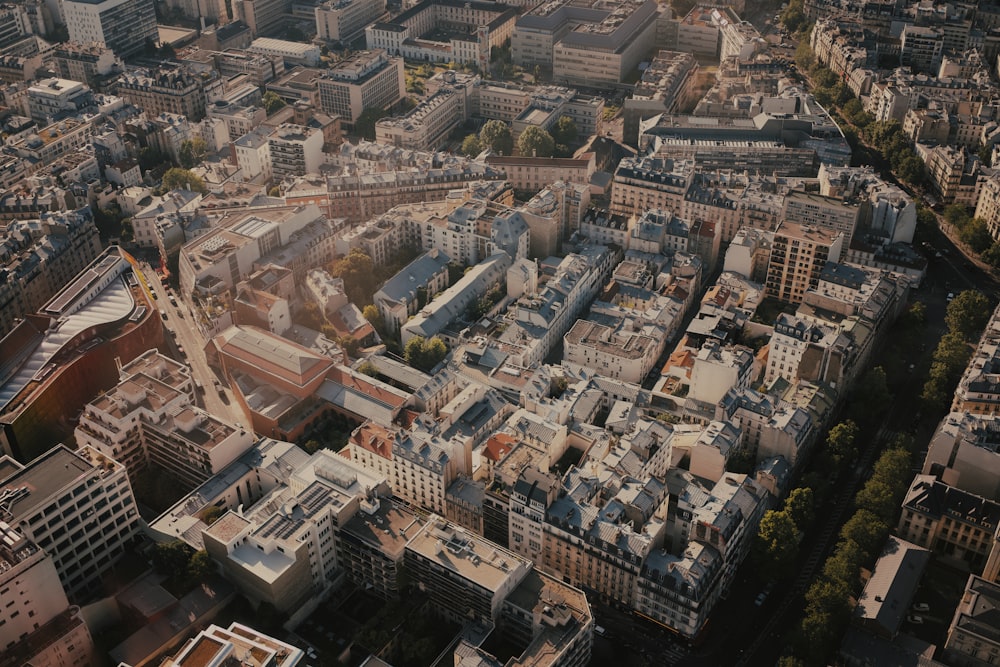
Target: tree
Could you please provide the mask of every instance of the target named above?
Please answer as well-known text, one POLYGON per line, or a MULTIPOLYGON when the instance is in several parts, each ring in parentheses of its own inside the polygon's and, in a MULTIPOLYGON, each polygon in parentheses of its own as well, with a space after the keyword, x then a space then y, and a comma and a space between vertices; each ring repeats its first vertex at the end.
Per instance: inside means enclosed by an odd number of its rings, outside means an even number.
POLYGON ((798 531, 804 531, 813 520, 814 512, 814 506, 813 493, 812 489, 805 487, 799 487, 792 490, 784 503, 783 510, 789 514, 793 521, 798 531))
POLYGON ((205 524, 210 525, 216 521, 225 511, 221 507, 214 505, 210 505, 202 509, 198 514, 198 516, 205 524))
POLYGON ((363 110, 355 121, 354 130, 356 134, 369 141, 374 141, 375 137, 375 126, 377 121, 389 115, 386 110, 378 108, 368 108, 363 110))
POLYGON ((555 143, 552 136, 546 131, 538 126, 529 126, 520 135, 517 142, 518 153, 523 156, 546 157, 551 157, 555 148, 555 143))
POLYGON ((180 540, 171 540, 173 541, 156 544, 151 553, 151 560, 155 569, 162 574, 172 576, 186 571, 191 552, 190 547, 180 540))
POLYGON ((494 119, 486 122, 481 129, 479 135, 479 141, 482 148, 492 150, 495 154, 508 156, 512 154, 514 145, 510 127, 504 122, 500 120, 494 119))
POLYGON ((382 315, 377 306, 370 304, 364 307, 362 311, 363 317, 375 328, 381 332, 384 326, 384 323, 382 315))
POLYGON ((482 152, 482 146, 478 137, 474 134, 469 134, 464 139, 460 148, 461 153, 472 158, 478 155, 482 152))
POLYGON ((904 446, 895 444, 883 452, 875 463, 871 480, 878 480, 888 485, 896 496, 901 495, 906 488, 912 475, 911 470, 911 457, 909 452, 904 446))
POLYGON ((379 374, 379 370, 377 366, 369 360, 366 360, 357 366, 357 371, 370 377, 377 378, 379 374))
POLYGON ((808 40, 800 40, 796 49, 794 57, 795 62, 798 69, 804 72, 810 71, 815 62, 815 57, 808 40))
POLYGON ((409 339, 404 347, 404 357, 408 364, 425 372, 429 372, 443 360, 447 354, 447 348, 442 340, 436 336, 428 340, 419 336, 409 339))
POLYGON ((863 554, 858 544, 852 540, 841 540, 837 545, 835 552, 827 558, 822 571, 824 577, 829 579, 842 581, 853 590, 859 579, 860 568, 863 554))
POLYGON ((853 460, 857 453, 855 442, 858 431, 857 425, 853 421, 848 419, 835 425, 828 433, 826 441, 826 450, 838 466, 853 460))
POLYGON ((273 185, 268 191, 268 197, 281 197, 281 189, 280 185, 273 185))
POLYGON ((889 528, 886 522, 872 512, 866 509, 858 509, 842 527, 840 535, 843 539, 855 542, 858 546, 862 555, 862 561, 867 561, 880 551, 883 543, 888 535, 889 528))
POLYGON ((207 189, 202 179, 187 169, 177 168, 170 168, 164 175, 162 181, 162 186, 165 191, 169 191, 177 189, 184 189, 189 190, 203 194, 207 193, 207 189))
POLYGON ((370 256, 360 248, 353 248, 347 256, 335 262, 331 269, 331 275, 341 278, 344 282, 344 289, 351 302, 360 305, 366 305, 371 303, 375 288, 374 265, 370 256))
POLYGON ((992 310, 989 299, 980 292, 972 290, 966 290, 957 295, 947 306, 945 321, 950 331, 960 335, 966 340, 972 340, 977 339, 991 316, 992 310))
POLYGON ((846 619, 851 613, 851 590, 847 583, 839 580, 822 577, 810 586, 805 595, 807 614, 827 614, 834 618, 846 619))
POLYGON ((205 550, 199 550, 192 554, 187 564, 186 571, 189 584, 204 583, 215 571, 215 566, 211 559, 205 550))
POLYGON ((179 151, 179 159, 182 167, 188 169, 201 164, 207 154, 207 143, 200 137, 196 137, 192 139, 183 141, 179 151))
POLYGON ((563 114, 558 120, 553 128, 552 137, 556 143, 560 144, 571 145, 578 139, 578 129, 574 120, 569 116, 563 114))
POLYGON ((272 115, 279 110, 286 106, 285 101, 273 91, 268 91, 263 96, 262 101, 264 105, 264 108, 268 116, 272 115))
POLYGON ((754 552, 759 571, 768 579, 777 579, 791 572, 798 553, 797 530, 794 522, 789 513, 782 511, 770 510, 762 517, 754 543, 754 552))
POLYGON ((868 510, 889 524, 894 516, 897 505, 897 498, 891 485, 873 477, 865 485, 855 496, 855 504, 857 508, 868 510))
MULTIPOLYGON (((790 32, 795 33, 808 24, 808 20, 804 12, 804 4, 802 0, 790 0, 780 17, 781 22, 790 32)), ((801 41, 808 43, 808 38, 801 41)))

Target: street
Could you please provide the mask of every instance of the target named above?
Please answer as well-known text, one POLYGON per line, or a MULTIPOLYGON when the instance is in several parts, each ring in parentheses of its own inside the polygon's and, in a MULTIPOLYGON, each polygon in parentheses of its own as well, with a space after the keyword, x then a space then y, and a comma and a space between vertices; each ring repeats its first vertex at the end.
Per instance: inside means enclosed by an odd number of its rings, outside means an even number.
POLYGON ((193 318, 188 305, 184 300, 174 296, 177 306, 172 305, 170 299, 172 294, 161 282, 155 271, 149 264, 141 262, 142 269, 149 287, 156 295, 156 305, 160 312, 166 314, 166 319, 162 321, 167 333, 164 338, 166 347, 173 358, 188 364, 192 371, 192 376, 205 389, 198 396, 199 405, 209 413, 229 422, 247 426, 245 417, 233 399, 230 390, 222 383, 222 397, 215 387, 214 380, 222 381, 207 364, 204 352, 205 342, 193 322, 193 318))

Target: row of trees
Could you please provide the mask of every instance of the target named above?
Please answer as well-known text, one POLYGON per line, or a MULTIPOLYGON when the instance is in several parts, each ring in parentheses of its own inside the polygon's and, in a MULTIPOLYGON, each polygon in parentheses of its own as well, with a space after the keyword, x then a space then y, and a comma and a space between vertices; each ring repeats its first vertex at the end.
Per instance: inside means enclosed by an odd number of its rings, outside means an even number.
MULTIPOLYGON (((551 133, 538 126, 530 126, 521 133, 516 143, 517 153, 524 156, 549 157, 565 157, 572 154, 571 146, 578 138, 578 128, 572 118, 564 115, 559 118, 551 133)), ((478 134, 469 134, 464 138, 460 150, 465 155, 474 156, 488 149, 499 155, 513 155, 515 144, 510 126, 503 121, 494 119, 486 122, 478 134)))
POLYGON ((863 566, 872 562, 879 553, 888 535, 898 507, 911 477, 909 441, 902 435, 877 459, 872 476, 855 497, 855 512, 842 528, 834 552, 825 562, 821 573, 805 593, 805 612, 789 646, 791 654, 783 658, 779 664, 789 667, 797 665, 825 665, 828 657, 835 649, 850 620, 855 597, 861 590, 860 570, 863 566))
POLYGON ((986 224, 982 219, 973 217, 965 207, 959 204, 953 204, 945 208, 943 216, 947 222, 955 228, 958 233, 959 239, 978 255, 980 259, 996 269, 1000 269, 1000 242, 994 240, 986 224))
POLYGON ((404 358, 408 364, 424 372, 429 372, 443 360, 447 354, 447 348, 442 339, 436 336, 429 339, 418 336, 409 339, 404 347, 404 358))
POLYGON ((921 397, 927 409, 932 412, 942 412, 947 409, 955 388, 969 361, 972 351, 970 344, 977 339, 985 326, 992 312, 991 305, 988 298, 979 292, 970 290, 962 292, 947 306, 945 321, 949 331, 940 340, 934 352, 931 367, 921 397))

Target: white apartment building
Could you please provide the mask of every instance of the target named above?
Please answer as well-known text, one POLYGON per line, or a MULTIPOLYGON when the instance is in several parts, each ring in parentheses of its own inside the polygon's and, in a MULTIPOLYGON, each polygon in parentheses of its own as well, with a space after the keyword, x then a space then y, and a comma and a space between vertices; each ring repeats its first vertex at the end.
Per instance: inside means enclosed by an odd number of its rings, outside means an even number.
POLYGON ((641 383, 655 366, 661 347, 658 339, 646 334, 617 329, 587 320, 577 320, 563 338, 564 342, 563 364, 568 364, 570 368, 578 367, 588 372, 632 383, 641 383))
POLYGON ((50 555, 64 589, 71 601, 82 600, 99 589, 101 575, 113 567, 139 529, 140 520, 125 467, 86 445, 73 452, 63 445, 58 445, 23 467, 10 460, 17 470, 0 481, 0 520, 11 525, 50 555))
POLYGON ((323 149, 324 137, 321 129, 287 123, 283 123, 277 127, 268 139, 272 175, 276 179, 292 176, 318 173, 324 159, 323 149))
POLYGON ((197 407, 189 369, 152 349, 121 369, 119 386, 88 404, 81 415, 75 434, 77 442, 91 446, 106 456, 122 462, 132 476, 152 464, 192 489, 223 469, 252 446, 255 437, 244 428, 227 424, 197 407))

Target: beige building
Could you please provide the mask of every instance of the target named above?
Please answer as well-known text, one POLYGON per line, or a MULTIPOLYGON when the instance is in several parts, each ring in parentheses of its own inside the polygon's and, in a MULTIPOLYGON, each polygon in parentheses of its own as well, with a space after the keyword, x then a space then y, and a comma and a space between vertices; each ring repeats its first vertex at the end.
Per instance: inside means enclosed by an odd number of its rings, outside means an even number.
POLYGON ((995 310, 989 321, 979 342, 955 391, 954 398, 951 408, 952 412, 969 413, 976 415, 1000 415, 1000 345, 997 341, 997 336, 1000 331, 1000 310, 995 310))
POLYGON ((995 583, 971 573, 964 592, 952 619, 944 647, 943 661, 956 667, 982 667, 1000 662, 1000 627, 995 612, 1000 600, 1000 587, 995 583))
POLYGON ((200 121, 206 114, 207 100, 202 77, 195 75, 183 67, 163 68, 124 74, 118 83, 116 93, 129 102, 144 110, 152 117, 164 112, 185 116, 191 121, 200 121))
POLYGON ((225 423, 196 406, 194 387, 189 368, 151 350, 121 368, 119 385, 88 404, 81 415, 75 436, 78 443, 89 445, 106 456, 122 462, 133 476, 151 464, 189 488, 194 488, 222 470, 251 447, 255 436, 244 428, 225 423))
POLYGON ((843 247, 844 237, 842 232, 814 225, 802 224, 785 220, 775 232, 769 261, 766 286, 770 295, 782 301, 793 303, 801 302, 806 291, 818 284, 820 272, 827 261, 834 261, 839 257, 843 247))
POLYGON ((378 49, 354 53, 350 58, 339 62, 327 70, 323 76, 317 80, 319 106, 324 112, 340 116, 343 125, 350 130, 364 109, 387 109, 399 102, 405 95, 405 85, 403 59, 399 57, 390 57, 385 50, 378 49))
POLYGON ((661 347, 656 339, 646 334, 623 331, 586 320, 577 320, 564 338, 563 364, 580 367, 601 375, 633 383, 640 384, 655 366, 661 347))
POLYGON ((596 170, 595 153, 585 153, 577 158, 543 158, 516 156, 490 156, 486 158, 486 164, 495 169, 504 173, 508 182, 516 189, 537 192, 557 181, 588 184, 596 170))
POLYGON ((846 203, 842 199, 798 191, 792 191, 785 195, 782 216, 784 220, 797 223, 801 226, 813 226, 842 233, 843 237, 840 254, 828 256, 831 261, 839 261, 849 248, 859 217, 860 207, 855 203, 846 203))

